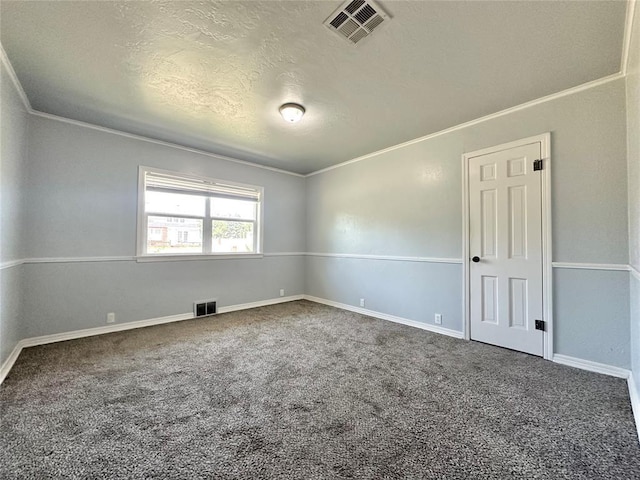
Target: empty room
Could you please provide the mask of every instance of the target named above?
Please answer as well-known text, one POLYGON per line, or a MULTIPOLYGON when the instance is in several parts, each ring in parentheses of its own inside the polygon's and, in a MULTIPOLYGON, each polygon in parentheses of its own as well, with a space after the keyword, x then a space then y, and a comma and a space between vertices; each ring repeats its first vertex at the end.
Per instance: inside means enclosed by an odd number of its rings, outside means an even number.
POLYGON ((281 479, 640 479, 640 9, 635 0, 409 1, 392 0, 134 1, 0 0, 0 477, 4 479, 281 479))

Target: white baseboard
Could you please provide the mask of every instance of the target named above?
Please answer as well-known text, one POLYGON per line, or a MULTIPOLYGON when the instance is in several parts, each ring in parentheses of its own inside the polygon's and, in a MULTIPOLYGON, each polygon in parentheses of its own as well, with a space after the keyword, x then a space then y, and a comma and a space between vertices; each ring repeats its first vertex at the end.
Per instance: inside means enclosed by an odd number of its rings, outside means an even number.
POLYGON ((554 354, 552 361, 561 364, 589 371, 625 379, 629 378, 631 374, 630 370, 605 364, 581 359, 559 354, 554 354))
POLYGON ((449 336, 460 339, 463 339, 463 333, 458 331, 453 330, 400 317, 371 310, 312 296, 304 295, 304 299, 317 303, 323 304, 365 315, 417 328, 424 330, 449 336))
POLYGON ((0 385, 2 383, 10 371, 22 350, 23 346, 18 342, 12 351, 9 356, 5 361, 0 368, 0 385))
POLYGON ((639 442, 640 440, 640 398, 638 390, 638 386, 635 381, 633 371, 627 380, 632 409, 638 434, 639 442))
MULTIPOLYGON (((186 313, 168 316, 124 323, 72 331, 23 339, 18 342, 9 356, 0 369, 0 383, 1 385, 13 366, 23 348, 99 335, 140 328, 186 320, 195 318, 193 313, 186 313)), ((219 314, 225 313, 298 300, 304 299, 304 295, 296 295, 294 296, 282 297, 260 301, 222 307, 217 310, 219 314)))
POLYGON ((632 371, 622 368, 599 363, 559 354, 553 355, 553 362, 589 371, 616 377, 626 379, 628 387, 631 405, 639 441, 640 441, 640 399, 639 395, 632 371))
POLYGON ((187 314, 180 314, 162 317, 111 325, 54 334, 28 338, 20 341, 19 344, 24 348, 58 342, 111 333, 139 328, 180 321, 195 318, 191 312, 187 314))
MULTIPOLYGON (((98 335, 175 322, 194 318, 193 313, 186 313, 119 324, 110 325, 24 339, 19 341, 0 368, 0 385, 4 381, 20 354, 23 348, 98 335)), ((223 307, 219 308, 218 313, 225 313, 305 299, 313 302, 327 305, 365 315, 461 339, 464 333, 457 331, 408 319, 308 295, 295 295, 223 307)), ((559 354, 554 354, 553 362, 611 376, 627 379, 631 403, 638 433, 640 440, 640 399, 632 372, 626 369, 559 354)))
POLYGON ((225 307, 221 307, 218 309, 218 313, 227 313, 242 310, 277 304, 300 300, 304 299, 304 295, 293 295, 295 296, 282 297, 261 301, 235 305, 225 307))

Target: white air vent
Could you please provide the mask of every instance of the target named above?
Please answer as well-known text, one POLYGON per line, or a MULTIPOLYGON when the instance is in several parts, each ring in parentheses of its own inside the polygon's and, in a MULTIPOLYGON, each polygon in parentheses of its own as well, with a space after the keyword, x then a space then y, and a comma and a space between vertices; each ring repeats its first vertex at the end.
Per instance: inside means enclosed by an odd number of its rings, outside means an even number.
POLYGON ((374 2, 370 0, 347 0, 344 4, 335 11, 324 23, 328 28, 346 39, 355 45, 360 41, 368 36, 379 26, 391 18, 374 2))

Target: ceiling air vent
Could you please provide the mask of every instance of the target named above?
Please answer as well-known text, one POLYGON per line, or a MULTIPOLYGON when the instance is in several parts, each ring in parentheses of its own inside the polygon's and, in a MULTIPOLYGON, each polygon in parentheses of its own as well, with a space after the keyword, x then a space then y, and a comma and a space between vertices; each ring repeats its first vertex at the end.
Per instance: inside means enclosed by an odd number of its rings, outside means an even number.
POLYGON ((391 19, 376 3, 370 0, 348 0, 331 15, 324 23, 328 28, 354 44, 356 44, 363 39, 368 36, 378 27, 383 23, 391 19))

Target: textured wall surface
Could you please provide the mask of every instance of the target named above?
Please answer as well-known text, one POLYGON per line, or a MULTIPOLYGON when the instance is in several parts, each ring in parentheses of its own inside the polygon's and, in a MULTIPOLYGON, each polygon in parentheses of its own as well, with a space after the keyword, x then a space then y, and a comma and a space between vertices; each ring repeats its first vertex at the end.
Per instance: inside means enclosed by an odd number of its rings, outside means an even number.
MULTIPOLYGON (((551 131, 553 260, 560 262, 606 263, 626 265, 628 257, 625 104, 625 80, 617 80, 603 85, 378 155, 372 158, 308 177, 307 245, 309 251, 322 253, 457 258, 462 256, 462 184, 461 157, 463 153, 551 131)), ((337 274, 343 263, 327 256, 307 259, 307 294, 319 296, 329 293, 331 299, 356 306, 360 293, 355 286, 366 285, 366 290, 383 312, 403 316, 416 321, 431 323, 439 309, 462 302, 462 266, 419 262, 422 273, 416 276, 410 273, 417 268, 415 262, 394 261, 394 275, 388 275, 384 269, 362 266, 371 260, 352 261, 347 275, 337 274), (384 303, 388 291, 396 292, 402 299, 384 303), (457 287, 442 290, 438 282, 457 287), (417 288, 414 282, 426 282, 417 288)), ((608 272, 574 271, 560 274, 555 290, 556 352, 623 367, 629 366, 629 313, 621 302, 628 303, 628 286, 621 286, 617 276, 608 272), (584 310, 592 290, 599 291, 600 310, 584 310)), ((461 329, 462 309, 448 309, 442 325, 454 329, 461 329)))
POLYGON ((304 221, 304 178, 222 160, 177 149, 33 116, 31 120, 31 132, 29 150, 28 187, 32 192, 25 206, 27 219, 27 249, 30 257, 65 257, 135 255, 137 210, 138 166, 142 165, 206 176, 218 179, 264 186, 264 252, 302 252, 305 244, 304 221))
POLYGON ((631 275, 630 284, 631 350, 632 351, 631 360, 633 373, 638 392, 638 398, 640 398, 640 5, 636 3, 631 42, 630 55, 626 83, 627 107, 627 137, 629 209, 629 263, 636 273, 631 275))
MULTIPOLYGON (((22 193, 27 150, 27 113, 4 64, 0 63, 0 70, 0 198, 0 262, 4 263, 20 259, 24 256, 23 246, 23 226, 22 193)), ((0 366, 4 362, 20 338, 19 329, 23 319, 21 306, 22 290, 22 265, 0 269, 0 366)))
POLYGON ((284 288, 287 296, 304 294, 304 262, 301 257, 287 256, 258 259, 137 263, 133 261, 120 262, 30 264, 24 266, 25 314, 29 320, 22 331, 25 338, 104 326, 107 312, 115 312, 117 324, 193 312, 193 301, 217 297, 219 307, 278 298, 280 288, 284 288))
POLYGON ((23 289, 24 269, 24 265, 20 265, 4 269, 0 271, 0 365, 2 365, 12 352, 19 340, 23 338, 22 334, 26 320, 25 311, 23 303, 24 295, 23 289))
POLYGON ((1 138, 0 149, 0 198, 1 202, 0 219, 0 260, 3 262, 20 259, 24 256, 23 241, 23 230, 22 191, 26 166, 27 144, 27 112, 16 90, 4 63, 0 67, 1 71, 0 114, 1 138))
POLYGON ((554 269, 554 312, 555 326, 554 331, 555 353, 628 369, 630 365, 629 316, 629 292, 628 273, 623 271, 584 270, 569 269, 554 269))
MULTIPOLYGON (((31 115, 27 183, 30 194, 25 203, 28 258, 132 257, 136 254, 138 166, 142 165, 264 186, 264 253, 269 254, 305 251, 305 182, 303 178, 246 165, 31 115)), ((104 325, 107 312, 115 312, 118 323, 191 312, 193 301, 217 297, 219 307, 276 298, 283 287, 287 295, 304 294, 304 259, 296 255, 245 259, 228 259, 137 263, 133 261, 36 263, 25 266, 25 312, 29 319, 22 336, 30 337, 104 325)))
POLYGON ((309 295, 349 305, 359 306, 359 299, 364 298, 366 309, 429 324, 434 324, 434 313, 442 314, 442 327, 459 332, 462 331, 462 266, 458 264, 433 264, 421 262, 411 262, 349 258, 333 258, 309 256, 306 261, 306 290, 309 295))

